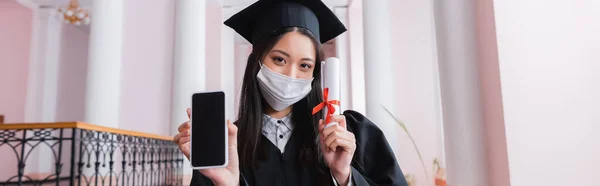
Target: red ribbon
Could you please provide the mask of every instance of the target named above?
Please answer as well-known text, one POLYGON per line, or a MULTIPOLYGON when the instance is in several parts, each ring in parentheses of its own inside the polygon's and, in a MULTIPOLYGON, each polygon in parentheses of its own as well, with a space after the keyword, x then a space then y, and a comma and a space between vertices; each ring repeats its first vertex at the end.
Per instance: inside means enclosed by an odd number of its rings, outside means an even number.
POLYGON ((324 88, 323 93, 324 101, 319 104, 313 108, 313 115, 320 111, 321 110, 326 106, 328 108, 328 112, 326 116, 326 124, 330 123, 331 116, 335 113, 335 109, 334 105, 339 105, 340 104, 338 100, 328 100, 328 96, 329 90, 328 88, 324 88))

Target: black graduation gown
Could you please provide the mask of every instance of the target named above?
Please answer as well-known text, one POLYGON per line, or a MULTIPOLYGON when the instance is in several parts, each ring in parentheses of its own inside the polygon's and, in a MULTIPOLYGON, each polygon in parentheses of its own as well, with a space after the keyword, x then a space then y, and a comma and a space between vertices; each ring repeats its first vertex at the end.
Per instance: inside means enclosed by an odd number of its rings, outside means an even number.
MULTIPOLYGON (((406 186, 408 185, 393 153, 381 130, 373 123, 361 114, 355 111, 347 110, 342 114, 345 115, 348 130, 355 134, 357 146, 351 165, 352 169, 352 180, 355 186, 382 185, 406 186)), ((283 155, 280 150, 263 136, 263 140, 267 143, 261 143, 267 154, 268 159, 259 161, 259 165, 257 169, 253 170, 240 170, 240 185, 256 185, 260 186, 283 185, 287 186, 304 185, 315 185, 316 179, 316 168, 312 168, 300 165, 297 162, 294 133, 286 145, 283 155)), ((200 173, 195 170, 190 185, 197 186, 213 185, 211 181, 200 173)), ((330 178, 327 182, 333 182, 330 178)))

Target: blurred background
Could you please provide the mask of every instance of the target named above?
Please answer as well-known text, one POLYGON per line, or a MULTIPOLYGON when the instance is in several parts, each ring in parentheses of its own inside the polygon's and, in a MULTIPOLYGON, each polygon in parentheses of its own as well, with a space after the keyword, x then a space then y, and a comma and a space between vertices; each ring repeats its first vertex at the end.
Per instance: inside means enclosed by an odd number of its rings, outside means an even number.
MULTIPOLYGON (((341 62, 341 110, 351 109, 365 114, 381 128, 395 153, 401 168, 414 185, 507 186, 562 186, 566 185, 589 186, 600 185, 596 177, 600 163, 600 108, 600 55, 600 1, 586 0, 558 1, 550 0, 451 0, 445 1, 423 0, 323 0, 347 27, 349 31, 324 44, 326 57, 339 57, 341 62)), ((191 93, 200 91, 223 90, 227 96, 227 118, 236 119, 241 81, 252 46, 222 22, 256 0, 0 0, 0 123, 19 123, 24 124, 78 121, 111 128, 170 137, 177 133, 177 126, 188 119, 184 110, 190 106, 191 93)), ((23 175, 52 175, 55 171, 54 161, 42 150, 34 151, 22 162, 31 166, 24 168, 23 175)), ((7 180, 17 174, 21 162, 6 141, 0 141, 1 181, 7 180)), ((182 178, 184 185, 190 182, 191 170, 184 162, 182 178)), ((8 133, 0 127, 0 139, 7 139, 8 133)))

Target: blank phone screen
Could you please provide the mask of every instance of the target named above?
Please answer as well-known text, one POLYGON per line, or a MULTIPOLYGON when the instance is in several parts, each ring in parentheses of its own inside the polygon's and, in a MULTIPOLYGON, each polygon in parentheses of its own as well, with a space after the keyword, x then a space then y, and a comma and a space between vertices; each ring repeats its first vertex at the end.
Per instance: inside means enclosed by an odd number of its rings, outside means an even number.
POLYGON ((225 96, 223 92, 211 92, 209 93, 197 93, 192 96, 191 141, 191 163, 193 167, 219 166, 225 164, 226 160, 226 147, 225 143, 227 131, 225 117, 225 96))

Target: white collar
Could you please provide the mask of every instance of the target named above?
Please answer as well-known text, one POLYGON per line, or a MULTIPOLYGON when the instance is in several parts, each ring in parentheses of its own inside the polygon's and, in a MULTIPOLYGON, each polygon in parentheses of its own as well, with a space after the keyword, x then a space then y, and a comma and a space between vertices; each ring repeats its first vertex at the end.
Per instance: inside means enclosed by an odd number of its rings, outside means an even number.
POLYGON ((277 146, 282 153, 284 152, 286 144, 291 136, 294 126, 291 121, 291 113, 280 119, 274 118, 268 115, 264 114, 263 115, 262 134, 270 141, 276 146, 277 146))

